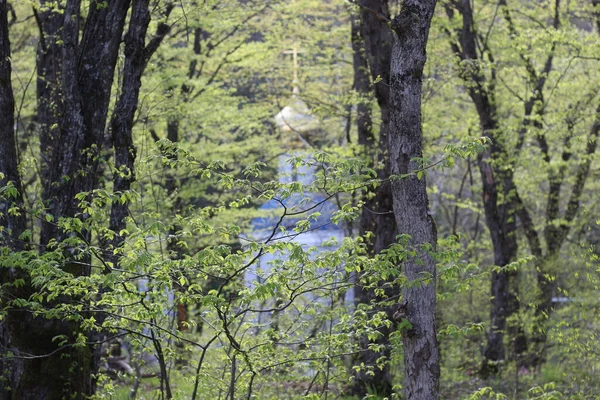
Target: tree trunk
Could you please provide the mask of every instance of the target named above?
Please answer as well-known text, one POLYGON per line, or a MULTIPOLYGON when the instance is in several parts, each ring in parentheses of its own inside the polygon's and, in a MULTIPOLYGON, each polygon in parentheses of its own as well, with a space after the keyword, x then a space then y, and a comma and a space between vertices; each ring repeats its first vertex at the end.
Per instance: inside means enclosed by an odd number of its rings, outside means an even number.
MULTIPOLYGON (((374 92, 380 109, 381 123, 378 136, 373 133, 373 124, 370 105, 361 100, 357 106, 357 120, 358 142, 362 147, 363 154, 377 172, 377 177, 380 183, 376 188, 368 188, 364 197, 364 203, 359 223, 359 234, 364 235, 368 232, 373 232, 373 237, 367 243, 368 252, 375 256, 395 242, 396 226, 392 210, 392 202, 391 187, 389 181, 389 158, 386 153, 389 124, 389 64, 392 42, 392 33, 384 21, 389 15, 387 0, 363 0, 360 4, 360 13, 353 19, 351 27, 354 71, 354 90, 364 99, 371 96, 374 92)), ((355 383, 352 388, 352 394, 362 397, 371 392, 383 397, 391 397, 393 384, 389 364, 391 353, 389 338, 392 329, 382 325, 379 329, 381 336, 376 343, 383 346, 383 350, 377 352, 368 349, 369 341, 366 337, 360 339, 361 352, 356 361, 374 369, 369 372, 363 369, 357 373, 355 383), (385 362, 380 369, 377 361, 383 358, 385 362)), ((377 298, 373 289, 365 289, 357 284, 354 291, 355 304, 368 304, 386 301, 382 297, 377 298)), ((398 295, 398 290, 386 289, 386 296, 398 295)), ((374 312, 380 311, 386 307, 375 307, 374 312)))
MULTIPOLYGON (((172 217, 179 215, 184 207, 184 202, 180 195, 180 182, 177 176, 174 168, 168 168, 166 175, 166 183, 165 187, 168 195, 172 200, 172 217)), ((175 223, 169 227, 167 243, 167 250, 172 260, 182 260, 185 248, 179 244, 179 235, 182 227, 175 223)), ((176 296, 177 318, 177 326, 179 331, 183 332, 188 330, 189 324, 189 314, 188 305, 179 301, 178 295, 176 296)), ((176 115, 168 117, 167 124, 167 139, 173 144, 178 144, 180 140, 180 115, 176 115)), ((206 33, 200 28, 194 28, 193 52, 197 56, 201 55, 201 44, 202 36, 206 33)), ((187 77, 190 81, 195 78, 197 64, 197 60, 193 59, 189 64, 187 77)), ((186 83, 181 85, 180 90, 184 101, 189 101, 189 96, 193 88, 186 83)), ((174 286, 177 290, 181 290, 179 285, 176 281, 174 286)), ((177 155, 171 156, 172 161, 177 161, 177 155)), ((199 332, 202 332, 202 325, 200 325, 199 332)), ((182 345, 181 341, 176 345, 182 345)))
POLYGON ((50 176, 52 169, 50 164, 55 150, 55 146, 60 143, 58 137, 61 117, 63 108, 61 91, 62 49, 61 30, 63 23, 63 17, 59 8, 61 6, 50 0, 41 0, 39 10, 34 12, 39 30, 40 37, 36 57, 37 81, 36 87, 37 107, 36 113, 40 139, 40 149, 41 161, 40 170, 42 182, 50 182, 50 176))
POLYGON ((399 233, 409 235, 409 245, 416 250, 417 256, 406 258, 404 265, 407 282, 403 303, 406 313, 405 317, 410 326, 404 326, 403 336, 405 371, 405 398, 430 400, 439 398, 439 377, 440 373, 438 347, 436 335, 436 266, 433 252, 436 248, 437 234, 435 224, 429 209, 425 177, 418 177, 416 171, 422 166, 416 158, 422 157, 421 91, 423 70, 426 60, 426 45, 436 0, 403 0, 399 14, 392 22, 392 27, 397 36, 393 47, 391 63, 391 95, 389 143, 391 151, 392 173, 403 178, 393 180, 392 185, 394 212, 399 233))
MULTIPOLYGON (((94 2, 90 5, 81 40, 79 40, 80 0, 69 0, 65 6, 61 35, 62 43, 60 81, 63 100, 63 108, 58 132, 54 134, 53 155, 48 165, 50 172, 48 179, 42 182, 44 189, 44 197, 49 213, 57 218, 74 216, 78 211, 75 195, 81 192, 89 192, 96 187, 98 166, 108 112, 108 108, 119 47, 130 0, 111 0, 106 5, 94 2)), ((40 243, 46 246, 51 239, 61 240, 64 236, 53 223, 43 223, 40 243)))
POLYGON ((2 194, 0 198, 0 225, 3 229, 0 233, 0 246, 8 246, 13 250, 21 250, 24 246, 19 237, 26 228, 25 212, 17 213, 8 213, 11 207, 21 208, 23 199, 22 186, 18 168, 19 163, 17 150, 14 113, 15 105, 11 79, 11 54, 7 16, 7 0, 0 0, 0 175, 0 188, 5 186, 10 182, 16 190, 16 195, 2 194))
MULTIPOLYGON (((133 140, 133 131, 134 119, 138 104, 141 85, 141 78, 149 60, 169 31, 169 26, 165 23, 160 24, 154 37, 150 43, 146 46, 146 34, 151 19, 148 0, 138 0, 134 2, 128 31, 125 37, 125 62, 122 74, 121 90, 110 123, 111 133, 115 156, 115 169, 113 177, 113 191, 115 195, 125 194, 131 190, 131 184, 136 180, 134 165, 136 154, 136 150, 133 140)), ((119 247, 124 239, 119 232, 126 227, 126 218, 128 214, 129 201, 113 201, 110 218, 109 227, 116 234, 111 243, 113 249, 119 247)), ((109 261, 116 265, 119 258, 110 251, 109 261)), ((170 14, 172 7, 169 3, 166 9, 166 18, 170 14)))
MULTIPOLYGON (((141 77, 146 65, 146 58, 144 52, 146 33, 150 19, 147 2, 137 1, 133 8, 130 27, 125 39, 125 62, 120 95, 114 110, 110 125, 113 145, 115 154, 115 170, 113 174, 113 191, 116 196, 128 193, 135 178, 134 166, 136 151, 133 141, 133 125, 141 84, 141 77)), ((111 243, 114 249, 118 248, 124 239, 119 232, 126 227, 125 220, 128 214, 128 201, 121 201, 113 200, 110 217, 109 228, 116 234, 111 243)), ((116 266, 118 257, 112 253, 109 259, 116 266)))
MULTIPOLYGON (((179 181, 174 170, 169 168, 166 174, 166 185, 167 195, 173 200, 172 211, 172 217, 173 219, 180 214, 184 206, 183 201, 179 193, 180 187, 179 181)), ((167 242, 167 250, 172 260, 181 260, 183 257, 184 247, 179 244, 179 239, 181 228, 176 222, 169 228, 167 242)), ((189 321, 187 304, 180 302, 176 295, 177 309, 177 326, 179 331, 183 332, 188 329, 189 321)), ((167 139, 173 144, 179 143, 179 120, 175 117, 171 117, 167 122, 167 139)), ((174 281, 176 290, 180 290, 178 283, 174 281)), ((187 91, 185 84, 182 89, 182 93, 187 91)), ((175 154, 173 161, 177 161, 175 154)), ((182 345, 179 341, 177 345, 182 345)))
POLYGON ((365 154, 372 159, 373 165, 377 171, 377 177, 380 183, 373 191, 374 197, 365 199, 365 204, 361 216, 361 235, 370 230, 374 235, 373 242, 369 243, 369 247, 373 254, 377 254, 394 243, 397 231, 393 211, 391 186, 389 182, 390 170, 390 161, 388 147, 390 96, 389 84, 390 74, 390 62, 393 39, 393 34, 386 22, 389 18, 388 0, 362 0, 361 5, 359 27, 354 27, 353 41, 355 80, 355 90, 362 95, 366 96, 371 93, 373 88, 380 111, 380 127, 378 135, 373 135, 371 118, 365 119, 365 114, 370 111, 367 106, 357 110, 363 112, 358 115, 358 142, 365 146, 365 154), (373 84, 369 81, 369 77, 365 75, 368 70, 373 84))
MULTIPOLYGON (((87 10, 87 17, 80 41, 81 0, 68 0, 60 12, 46 10, 37 16, 41 37, 38 53, 38 99, 44 171, 41 176, 44 202, 48 213, 54 217, 54 223, 43 222, 41 233, 41 252, 53 240, 59 242, 69 235, 58 229, 56 222, 59 217, 74 217, 79 211, 75 194, 92 191, 97 185, 97 172, 117 57, 129 4, 129 0, 115 0, 102 3, 92 2, 87 10), (57 43, 58 35, 62 44, 57 43)), ((75 322, 33 316, 26 310, 20 310, 7 325, 12 347, 16 349, 17 358, 11 364, 11 399, 36 399, 83 398, 94 393, 96 366, 93 347, 59 346, 54 338, 63 334, 69 344, 74 343, 81 330, 75 322)), ((70 253, 67 248, 64 254, 67 261, 64 268, 75 275, 89 275, 89 258, 76 263, 69 263, 70 253)), ((22 298, 34 290, 30 285, 26 285, 22 298)), ((90 240, 90 233, 82 232, 83 240, 90 240)), ((62 301, 72 301, 66 296, 62 301)))
MULTIPOLYGON (((514 183, 512 168, 494 168, 494 163, 509 163, 509 157, 504 149, 498 116, 494 89, 496 84, 494 72, 488 78, 476 61, 481 59, 480 51, 489 58, 493 59, 489 47, 478 50, 474 22, 473 10, 469 0, 461 0, 452 6, 446 5, 446 14, 452 20, 456 10, 462 15, 462 26, 456 30, 456 38, 452 37, 451 48, 461 61, 470 61, 474 68, 460 70, 460 75, 467 84, 467 90, 476 109, 483 136, 489 137, 492 142, 487 150, 478 155, 477 161, 482 181, 482 199, 487 226, 492 240, 494 264, 498 269, 491 272, 491 292, 490 327, 487 346, 484 351, 485 361, 480 372, 485 378, 498 370, 497 363, 505 359, 506 355, 504 344, 504 338, 507 331, 507 318, 519 309, 519 303, 515 294, 517 271, 506 271, 503 267, 516 260, 518 248, 516 234, 516 190, 514 183)), ((518 354, 524 352, 526 346, 523 340, 517 340, 521 345, 514 350, 518 354)), ((520 328, 512 327, 513 336, 524 338, 520 328)))
MULTIPOLYGON (((7 14, 8 10, 7 0, 0 0, 0 190, 9 184, 13 186, 16 191, 16 196, 0 192, 0 244, 0 249, 6 247, 11 251, 19 251, 24 249, 24 242, 19 238, 26 228, 25 213, 9 213, 9 208, 22 208, 22 186, 18 168, 19 163, 16 143, 14 114, 15 106, 14 97, 11 80, 12 68, 7 14)), ((8 312, 5 320, 0 323, 0 369, 3 379, 0 385, 0 399, 10 399, 11 391, 4 382, 4 379, 11 381, 11 361, 5 359, 6 355, 12 351, 13 345, 11 338, 11 327, 18 319, 18 313, 8 312)), ((21 275, 16 267, 8 266, 1 266, 0 271, 0 284, 4 284, 14 281, 16 274, 21 275)), ((7 306, 5 299, 19 294, 15 293, 4 293, 0 298, 0 310, 4 311, 7 306)), ((3 286, 3 290, 7 291, 11 288, 3 286)))

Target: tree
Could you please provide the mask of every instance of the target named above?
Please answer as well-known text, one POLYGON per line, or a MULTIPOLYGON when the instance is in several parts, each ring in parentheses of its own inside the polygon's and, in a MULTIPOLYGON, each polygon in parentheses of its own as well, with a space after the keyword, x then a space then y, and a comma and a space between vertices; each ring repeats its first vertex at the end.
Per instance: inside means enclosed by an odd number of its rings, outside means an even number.
POLYGON ((0 26, 0 331, 0 398, 120 397, 122 390, 140 398, 271 398, 290 397, 399 396, 395 387, 404 386, 406 398, 465 398, 497 393, 535 394, 588 397, 599 391, 591 366, 598 351, 596 329, 597 255, 590 246, 598 231, 588 226, 598 213, 595 192, 598 88, 596 6, 586 3, 526 2, 455 2, 445 3, 432 18, 434 2, 362 0, 352 3, 311 0, 229 0, 206 2, 41 0, 33 10, 27 2, 2 3, 0 26), (127 351, 129 368, 117 372, 112 354, 118 340, 127 351), (484 357, 495 379, 473 380, 484 357), (310 127, 282 123, 291 114, 310 127), (143 377, 154 374, 159 385, 143 385, 143 377), (528 367, 545 361, 542 375, 528 367), (490 277, 495 296, 490 314, 490 277), (118 379, 122 373, 135 374, 134 379, 118 379), (299 114, 283 113, 295 105, 299 114))
POLYGON ((507 332, 519 365, 538 366, 544 359, 546 336, 546 321, 552 310, 552 297, 557 294, 557 271, 554 266, 580 207, 580 200, 589 172, 589 162, 596 149, 597 132, 593 120, 587 136, 587 146, 580 149, 580 159, 573 154, 573 139, 585 118, 581 110, 590 104, 590 92, 583 96, 568 94, 561 98, 578 99, 566 106, 556 94, 557 88, 566 89, 560 82, 571 73, 570 65, 564 65, 563 60, 573 59, 569 51, 578 51, 579 45, 576 40, 564 40, 563 36, 575 33, 580 29, 564 15, 572 11, 558 1, 545 3, 543 8, 547 22, 539 23, 539 16, 528 12, 524 16, 505 1, 498 2, 491 13, 498 13, 484 29, 470 2, 447 3, 445 9, 451 24, 446 30, 450 37, 452 50, 459 60, 458 71, 477 113, 482 134, 492 139, 489 150, 477 157, 482 179, 482 200, 494 250, 491 292, 492 297, 491 324, 482 372, 484 376, 498 371, 498 362, 505 359, 504 338, 507 332), (518 250, 518 220, 535 261, 538 298, 534 299, 536 326, 532 331, 529 351, 524 328, 519 316, 520 304, 519 275, 516 265, 518 250), (527 185, 517 174, 525 156, 540 161, 539 168, 547 172, 544 187, 546 200, 543 216, 537 218, 527 198, 527 185), (524 95, 520 95, 521 84, 506 77, 497 65, 511 65, 521 78, 524 95), (534 54, 528 51, 533 46, 519 34, 528 30, 530 39, 542 44, 534 54), (566 179, 569 168, 576 179, 571 183, 566 179), (564 188, 570 184, 573 192, 568 196, 564 195, 564 188), (512 106, 516 103, 522 107, 519 113, 512 106), (463 21, 455 17, 457 12, 463 21))
MULTIPOLYGON (((14 128, 15 124, 14 116, 15 106, 11 78, 11 51, 9 35, 8 5, 6 0, 0 0, 0 144, 0 187, 4 188, 0 192, 0 247, 3 251, 12 251, 17 252, 25 248, 25 242, 22 236, 26 228, 25 215, 22 210, 23 202, 21 177, 17 168, 18 162, 17 146, 14 128)), ((9 314, 7 321, 0 321, 0 367, 4 372, 10 368, 10 361, 4 359, 7 349, 10 345, 10 331, 14 329, 11 325, 18 324, 19 315, 9 314)), ((6 269, 2 268, 0 272, 0 283, 13 282, 23 275, 15 268, 6 269)), ((9 398, 10 393, 3 385, 0 389, 0 399, 9 398)), ((17 286, 6 291, 12 295, 18 296, 22 293, 17 286)), ((8 296, 3 292, 1 296, 8 296)))
POLYGON ((491 320, 488 342, 485 352, 486 362, 483 367, 484 375, 489 374, 489 370, 495 368, 495 363, 505 358, 504 339, 507 318, 518 308, 514 290, 516 271, 504 268, 516 259, 518 250, 516 232, 516 202, 514 196, 514 181, 512 168, 493 168, 492 159, 501 164, 508 161, 509 155, 501 143, 503 139, 499 129, 498 114, 494 92, 496 76, 493 72, 487 78, 478 61, 483 57, 493 60, 489 47, 479 47, 483 55, 478 52, 477 40, 471 3, 463 0, 454 7, 446 4, 446 11, 451 19, 454 15, 454 11, 458 10, 462 16, 462 27, 452 43, 452 49, 465 65, 473 66, 460 76, 469 81, 468 90, 478 113, 483 136, 487 136, 492 140, 492 144, 487 151, 479 155, 477 161, 482 179, 483 198, 486 221, 491 237, 494 250, 494 263, 499 269, 492 271, 491 284, 492 307, 490 312, 491 320))
POLYGON ((25 215, 22 211, 22 186, 19 171, 15 167, 18 163, 17 143, 14 130, 15 122, 14 117, 15 105, 11 80, 11 52, 9 35, 8 8, 7 0, 0 2, 0 116, 0 139, 3 144, 0 148, 0 182, 12 190, 5 189, 1 194, 0 210, 1 210, 0 218, 2 230, 0 232, 1 243, 16 251, 24 248, 21 236, 26 226, 25 215))
MULTIPOLYGON (((90 276, 92 255, 88 246, 92 239, 90 226, 86 222, 91 216, 80 208, 82 202, 94 200, 92 191, 98 188, 103 143, 117 59, 130 2, 126 0, 104 4, 91 2, 84 19, 81 1, 69 0, 64 5, 44 2, 34 11, 40 31, 38 50, 38 110, 43 158, 41 178, 44 208, 37 216, 43 217, 40 235, 40 259, 44 258, 64 273, 77 277, 90 276)), ((95 375, 99 365, 96 347, 103 337, 82 329, 75 316, 57 310, 64 304, 87 303, 80 295, 45 296, 38 292, 40 283, 35 283, 36 272, 27 270, 27 265, 15 263, 13 267, 20 272, 23 286, 16 297, 29 302, 30 310, 15 308, 9 311, 6 326, 8 338, 8 346, 15 355, 11 359, 9 381, 11 398, 59 398, 65 396, 83 397, 96 391, 95 375)), ((133 177, 133 158, 135 154, 131 139, 131 131, 144 66, 168 31, 163 24, 148 46, 142 47, 150 20, 149 1, 135 0, 129 23, 129 31, 126 36, 124 80, 111 126, 116 145, 115 194, 120 195, 128 188, 133 177)), ((110 225, 116 230, 122 225, 127 210, 115 200, 110 225)), ((19 161, 14 157, 6 157, 8 171, 19 171, 19 161)), ((10 142, 7 131, 7 142, 3 142, 0 148, 13 156, 14 139, 10 142)), ((3 276, 2 284, 7 288, 16 283, 15 276, 3 276)), ((4 85, 2 99, 8 99, 12 96, 10 86, 4 85)), ((107 257, 107 273, 114 265, 114 258, 107 257)), ((13 231, 11 218, 2 221, 13 231)), ((3 34, 8 32, 7 25, 3 24, 3 34)), ((13 185, 20 189, 17 179, 13 185)))
MULTIPOLYGON (((34 13, 42 35, 38 46, 38 117, 42 158, 41 173, 30 181, 41 180, 43 205, 27 209, 28 215, 41 221, 30 225, 32 236, 41 237, 40 254, 5 251, 2 259, 24 270, 26 263, 17 264, 15 260, 30 256, 35 265, 25 271, 28 292, 9 302, 3 297, 3 312, 13 306, 19 324, 4 341, 19 358, 27 357, 23 374, 10 383, 16 396, 42 397, 81 396, 95 392, 95 383, 90 376, 99 367, 97 345, 126 331, 152 344, 162 370, 163 387, 167 398, 172 396, 167 368, 170 341, 187 342, 164 320, 172 305, 166 297, 175 282, 182 288, 181 299, 212 311, 210 322, 223 323, 226 330, 239 327, 248 310, 237 316, 233 303, 246 267, 238 236, 241 229, 229 220, 219 220, 222 209, 247 218, 247 199, 240 194, 253 191, 249 185, 237 182, 255 174, 256 166, 239 167, 249 161, 248 152, 238 145, 234 161, 225 171, 215 151, 223 142, 239 144, 246 135, 255 141, 252 149, 258 157, 267 158, 270 152, 250 135, 268 126, 276 105, 244 107, 255 94, 232 96, 235 84, 246 85, 248 68, 242 69, 250 47, 272 45, 249 39, 258 29, 239 29, 267 8, 259 2, 253 15, 243 14, 253 6, 249 2, 198 6, 194 11, 205 8, 216 16, 204 23, 209 35, 199 28, 193 58, 197 67, 186 83, 198 85, 192 93, 196 102, 189 106, 204 112, 202 135, 192 138, 197 141, 210 138, 201 166, 185 150, 199 125, 191 117, 181 125, 181 143, 158 142, 161 152, 138 161, 133 134, 136 122, 163 124, 164 120, 152 121, 138 103, 143 74, 149 64, 152 72, 181 59, 163 55, 154 66, 147 61, 169 30, 165 21, 171 10, 170 3, 151 3, 161 16, 154 33, 145 44, 150 15, 148 2, 141 1, 85 4, 74 0, 65 3, 45 2, 34 13), (195 216, 182 207, 182 214, 165 220, 145 212, 145 202, 155 202, 159 209, 166 203, 159 196, 138 201, 136 189, 142 193, 149 182, 146 167, 151 164, 165 171, 184 165, 177 173, 206 173, 206 180, 186 178, 188 207, 205 201, 204 215, 216 225, 221 221, 227 228, 211 226, 202 246, 194 247, 189 253, 218 254, 229 248, 228 269, 222 270, 211 264, 201 265, 211 274, 196 274, 192 258, 163 259, 149 237, 186 244, 182 238, 198 234, 195 216), (218 302, 199 301, 198 284, 205 284, 209 277, 217 282, 218 302), (147 277, 149 290, 154 290, 152 309, 146 307, 146 292, 139 293, 128 274, 147 277), (223 126, 223 109, 204 108, 217 100, 226 100, 232 116, 245 112, 227 126, 223 126), (33 382, 33 371, 51 363, 56 367, 33 382), (225 6, 233 16, 223 30, 219 16, 225 6), (190 199, 189 193, 200 184, 206 189, 190 199), (113 307, 130 298, 132 303, 123 310, 113 307), (24 345, 17 340, 25 330, 39 340, 23 336, 24 345), (221 186, 229 181, 237 183, 229 192, 221 186), (215 63, 207 57, 209 52, 220 54, 215 63), (24 311, 36 313, 35 318, 22 317, 24 311), (163 226, 182 226, 178 229, 162 230, 163 226), (121 38, 128 24, 121 55, 121 38), (196 51, 196 45, 205 47, 203 52, 196 51), (231 234, 233 240, 220 239, 231 234), (224 48, 218 46, 231 38, 224 48), (218 71, 229 73, 223 78, 218 71), (143 223, 135 220, 141 214, 143 223)), ((181 51, 186 28, 173 35, 175 53, 181 51)), ((230 336, 227 356, 239 350, 239 337, 230 336)), ((23 164, 9 158, 7 170, 14 174, 23 164)), ((187 10, 177 7, 178 18, 185 19, 187 10)), ((8 277, 2 281, 4 291, 13 283, 8 277)), ((39 194, 31 186, 28 201, 39 194)), ((213 339, 198 346, 206 351, 213 339)), ((275 81, 290 84, 275 75, 275 81)), ((255 80, 265 86, 264 77, 255 80)), ((37 154, 29 142, 28 151, 37 154)), ((229 387, 232 397, 237 388, 229 387)), ((314 80, 324 79, 319 72, 314 80)), ((190 58, 182 62, 191 66, 190 58)), ((219 148, 222 157, 225 147, 219 148)))
POLYGON ((402 327, 405 331, 403 336, 405 368, 405 396, 409 399, 437 399, 439 395, 440 366, 436 333, 436 264, 433 253, 436 249, 437 235, 435 223, 430 213, 425 179, 421 170, 422 148, 421 95, 423 70, 426 60, 426 49, 430 26, 436 4, 436 0, 422 1, 404 0, 399 13, 391 23, 396 36, 391 57, 390 82, 390 124, 389 139, 392 173, 398 178, 392 181, 394 212, 399 233, 411 236, 408 241, 416 253, 403 261, 407 283, 403 299, 404 323, 402 327))
MULTIPOLYGON (((379 254, 395 242, 396 228, 392 210, 392 197, 389 179, 390 173, 389 155, 387 150, 389 126, 389 76, 391 49, 394 35, 386 23, 390 17, 388 1, 360 1, 357 15, 353 18, 351 28, 353 52, 354 80, 353 88, 360 97, 356 112, 358 142, 365 157, 375 170, 377 175, 377 185, 366 190, 364 194, 364 202, 359 223, 359 235, 373 234, 367 240, 368 250, 371 255, 379 254), (376 133, 371 112, 371 106, 367 101, 374 93, 380 112, 378 120, 379 128, 376 133)), ((380 328, 380 338, 376 343, 384 349, 376 352, 368 348, 368 340, 362 338, 362 347, 366 348, 360 355, 360 361, 373 370, 360 370, 355 385, 355 393, 363 397, 370 390, 382 396, 391 396, 393 383, 390 368, 391 347, 389 337, 391 330, 385 325, 380 328)), ((387 288, 384 298, 376 296, 374 289, 358 286, 354 289, 356 306, 385 303, 388 298, 394 298, 398 293, 398 287, 387 288)), ((383 310, 391 316, 393 307, 377 305, 372 312, 383 310)))

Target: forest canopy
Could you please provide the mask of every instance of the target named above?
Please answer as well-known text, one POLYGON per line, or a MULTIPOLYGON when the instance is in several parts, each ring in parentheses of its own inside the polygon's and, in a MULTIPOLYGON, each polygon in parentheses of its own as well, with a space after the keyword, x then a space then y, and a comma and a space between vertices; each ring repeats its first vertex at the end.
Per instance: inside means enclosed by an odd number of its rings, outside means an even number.
POLYGON ((364 399, 590 399, 600 393, 599 213, 597 140, 600 133, 600 1, 397 0, 0 0, 0 399, 364 399))

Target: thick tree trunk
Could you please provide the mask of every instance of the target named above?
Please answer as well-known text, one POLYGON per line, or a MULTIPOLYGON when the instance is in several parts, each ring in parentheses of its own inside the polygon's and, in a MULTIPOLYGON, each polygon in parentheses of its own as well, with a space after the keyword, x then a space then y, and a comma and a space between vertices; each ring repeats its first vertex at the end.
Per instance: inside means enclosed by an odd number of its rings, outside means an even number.
MULTIPOLYGON (((54 223, 43 222, 40 241, 42 253, 51 240, 61 241, 67 235, 57 228, 56 220, 60 217, 74 217, 79 211, 75 195, 81 192, 88 192, 96 188, 99 152, 103 138, 118 51, 129 4, 129 0, 115 0, 104 3, 92 2, 89 7, 81 41, 79 41, 81 0, 68 0, 61 12, 45 11, 37 16, 42 38, 38 52, 38 116, 40 120, 43 164, 46 171, 42 174, 43 197, 48 213, 55 217, 54 223), (56 43, 59 34, 62 44, 56 43)), ((31 313, 22 310, 7 326, 13 348, 18 356, 28 355, 14 360, 11 366, 11 399, 36 399, 83 398, 95 392, 95 373, 98 366, 94 363, 93 346, 85 347, 59 346, 54 338, 63 334, 68 343, 74 343, 80 330, 76 323, 55 319, 33 318, 31 313)), ((77 276, 89 274, 89 259, 79 263, 66 263, 65 269, 77 276)), ((83 238, 89 240, 90 234, 83 231, 83 238)), ((24 291, 33 291, 28 284, 24 291)), ((66 251, 67 261, 71 252, 66 251)), ((66 297, 60 301, 71 301, 66 297)))
POLYGON ((352 28, 353 32, 354 69, 355 73, 354 90, 366 97, 374 91, 376 99, 380 109, 380 126, 378 136, 372 132, 372 119, 368 105, 359 105, 357 121, 358 131, 358 142, 365 147, 365 155, 372 159, 373 165, 377 170, 377 178, 382 182, 374 190, 374 197, 367 196, 361 218, 360 227, 361 235, 370 230, 374 234, 373 241, 368 244, 373 254, 377 254, 394 242, 396 234, 395 221, 392 210, 392 200, 391 187, 389 183, 390 169, 388 146, 390 92, 389 91, 390 61, 393 39, 393 35, 386 21, 389 17, 389 13, 387 0, 363 0, 360 5, 360 24, 354 23, 352 28), (376 167, 382 163, 384 167, 376 167))
MULTIPOLYGON (((498 156, 499 151, 493 143, 492 148, 485 151, 478 156, 478 163, 481 174, 483 188, 484 208, 486 222, 490 232, 494 253, 494 265, 499 268, 491 272, 491 295, 492 301, 490 313, 491 323, 487 345, 484 352, 486 361, 482 367, 482 374, 486 376, 497 371, 496 363, 505 359, 504 336, 507 331, 507 320, 509 316, 518 311, 519 306, 514 290, 516 286, 517 271, 508 271, 503 268, 516 259, 517 253, 515 204, 511 197, 515 189, 512 182, 512 172, 499 172, 494 170, 491 164, 491 160, 498 156), (499 205, 499 190, 503 193, 504 204, 499 205)), ((525 349, 515 349, 519 355, 525 349)), ((510 329, 514 337, 516 329, 510 329)))
POLYGON ((392 27, 397 35, 392 51, 390 84, 391 88, 390 128, 389 137, 392 173, 403 178, 393 180, 392 187, 395 216, 399 233, 410 235, 409 245, 417 250, 417 256, 406 259, 404 263, 407 285, 404 295, 405 317, 412 327, 403 332, 405 371, 405 398, 430 400, 439 398, 439 358, 436 334, 436 266, 433 252, 436 247, 437 235, 435 223, 430 213, 424 175, 420 179, 415 172, 422 166, 415 158, 422 157, 421 91, 423 70, 426 60, 426 48, 430 25, 436 3, 436 0, 403 0, 400 13, 392 22, 392 27))
MULTIPOLYGON (((74 216, 78 211, 75 195, 81 192, 89 192, 95 188, 97 180, 97 171, 107 117, 111 90, 119 47, 130 0, 113 0, 105 4, 93 2, 90 6, 80 42, 79 40, 80 0, 69 0, 65 6, 61 36, 63 44, 62 50, 61 90, 64 101, 60 125, 57 134, 52 136, 55 141, 52 147, 55 151, 49 163, 50 173, 48 180, 42 182, 44 189, 44 198, 50 214, 58 218, 74 216)), ((56 224, 45 223, 42 227, 41 244, 45 245, 52 239, 60 239, 64 236, 58 229, 56 224)))

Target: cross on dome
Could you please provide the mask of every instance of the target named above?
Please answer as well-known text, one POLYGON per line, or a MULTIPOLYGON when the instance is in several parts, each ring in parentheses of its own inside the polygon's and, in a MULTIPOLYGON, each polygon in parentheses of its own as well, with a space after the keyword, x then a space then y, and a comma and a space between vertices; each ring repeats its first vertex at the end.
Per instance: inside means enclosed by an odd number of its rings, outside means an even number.
POLYGON ((291 54, 293 63, 292 65, 293 77, 293 94, 299 95, 299 90, 298 83, 299 85, 298 74, 298 54, 303 52, 297 48, 299 47, 295 42, 292 49, 283 51, 283 54, 291 54))

